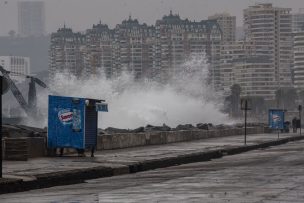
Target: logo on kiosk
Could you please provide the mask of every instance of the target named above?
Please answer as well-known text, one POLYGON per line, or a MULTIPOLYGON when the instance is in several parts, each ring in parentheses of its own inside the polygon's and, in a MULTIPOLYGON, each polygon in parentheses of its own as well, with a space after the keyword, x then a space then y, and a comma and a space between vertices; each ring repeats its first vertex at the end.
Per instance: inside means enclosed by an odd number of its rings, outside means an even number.
POLYGON ((58 112, 58 117, 59 119, 62 123, 63 124, 65 125, 72 124, 73 118, 73 112, 69 109, 63 109, 58 112))
POLYGON ((274 114, 272 116, 273 122, 277 122, 281 121, 281 119, 280 115, 274 114))

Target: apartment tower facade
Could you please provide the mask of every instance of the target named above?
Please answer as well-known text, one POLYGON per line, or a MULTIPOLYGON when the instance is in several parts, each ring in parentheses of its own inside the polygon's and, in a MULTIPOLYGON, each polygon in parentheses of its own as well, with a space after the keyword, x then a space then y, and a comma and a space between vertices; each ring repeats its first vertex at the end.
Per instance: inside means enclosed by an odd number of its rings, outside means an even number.
POLYGON ((269 57, 273 66, 275 75, 275 82, 276 88, 291 87, 292 85, 292 69, 291 71, 292 63, 292 57, 293 53, 292 44, 292 29, 291 25, 292 20, 291 15, 291 8, 282 8, 274 7, 270 4, 266 3, 267 4, 257 4, 248 8, 244 10, 244 17, 245 35, 248 40, 254 43, 256 50, 256 55, 265 56, 269 57))
POLYGON ((45 34, 45 7, 44 2, 40 1, 19 1, 17 5, 18 5, 18 34, 23 37, 34 36, 41 36, 45 34))

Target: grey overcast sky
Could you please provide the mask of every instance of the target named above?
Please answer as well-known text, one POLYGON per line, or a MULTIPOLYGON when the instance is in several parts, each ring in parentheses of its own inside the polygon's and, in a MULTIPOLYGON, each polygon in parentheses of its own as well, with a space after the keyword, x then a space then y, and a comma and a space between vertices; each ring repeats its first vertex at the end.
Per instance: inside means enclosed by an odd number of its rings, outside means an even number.
MULTIPOLYGON (((304 8, 304 0, 41 0, 45 2, 46 12, 46 29, 47 33, 55 32, 58 28, 63 26, 64 22, 75 31, 84 31, 101 20, 102 22, 107 24, 111 27, 113 27, 131 14, 133 18, 137 18, 140 22, 144 22, 148 24, 154 24, 156 19, 160 19, 163 15, 168 14, 171 9, 175 13, 179 13, 182 18, 188 18, 192 20, 200 20, 207 19, 208 16, 216 13, 227 12, 237 17, 237 25, 241 27, 243 19, 243 9, 247 8, 249 5, 253 5, 257 2, 262 2, 273 3, 274 6, 279 7, 285 7, 292 8, 293 12, 298 12, 300 8, 304 8)), ((0 35, 7 35, 10 29, 17 31, 17 2, 21 0, 0 0, 0 35)))

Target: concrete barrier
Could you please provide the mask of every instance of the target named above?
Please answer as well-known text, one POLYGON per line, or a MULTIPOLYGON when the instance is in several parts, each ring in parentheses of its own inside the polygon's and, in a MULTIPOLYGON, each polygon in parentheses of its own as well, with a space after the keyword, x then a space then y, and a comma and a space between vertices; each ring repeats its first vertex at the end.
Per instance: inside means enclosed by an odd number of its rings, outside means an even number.
MULTIPOLYGON (((228 129, 201 130, 192 130, 170 131, 137 133, 130 133, 108 134, 98 135, 97 140, 97 150, 105 150, 125 148, 132 147, 150 145, 156 145, 195 140, 201 139, 221 137, 239 135, 244 135, 244 128, 230 128, 228 129)), ((247 127, 247 134, 255 134, 264 133, 264 127, 260 126, 254 127, 247 127)))
MULTIPOLYGON (((135 133, 127 133, 109 134, 97 135, 97 150, 106 150, 117 149, 149 145, 156 145, 195 140, 201 139, 221 137, 237 135, 244 135, 244 128, 230 128, 228 129, 199 130, 192 130, 170 131, 155 132, 135 133)), ((28 148, 27 157, 29 158, 46 156, 47 152, 46 147, 46 137, 20 137, 14 139, 26 139, 28 144, 28 148)), ((260 127, 248 127, 247 130, 248 134, 255 134, 264 132, 264 127, 260 127)), ((5 145, 4 143, 3 152, 5 152, 5 145)), ((5 153, 3 153, 3 157, 5 157, 5 153)))
POLYGON ((41 157, 46 155, 46 138, 44 137, 20 137, 16 138, 4 138, 2 143, 3 145, 3 158, 9 160, 27 160, 28 158, 41 157))
POLYGON ((46 138, 42 137, 29 137, 28 140, 29 147, 27 148, 29 149, 28 154, 29 158, 39 157, 47 155, 46 154, 46 150, 47 146, 46 142, 46 138))

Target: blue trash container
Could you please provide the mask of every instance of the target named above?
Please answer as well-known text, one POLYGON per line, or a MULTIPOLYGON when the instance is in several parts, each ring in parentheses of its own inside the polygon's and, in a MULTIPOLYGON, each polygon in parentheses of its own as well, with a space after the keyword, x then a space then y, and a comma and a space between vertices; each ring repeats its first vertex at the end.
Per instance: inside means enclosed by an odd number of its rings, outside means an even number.
POLYGON ((102 111, 107 112, 108 110, 107 105, 104 100, 98 100, 94 99, 82 98, 59 96, 55 96, 49 95, 48 122, 48 148, 74 148, 78 150, 83 150, 88 148, 92 149, 92 155, 96 148, 97 140, 98 116, 98 111, 102 111))

